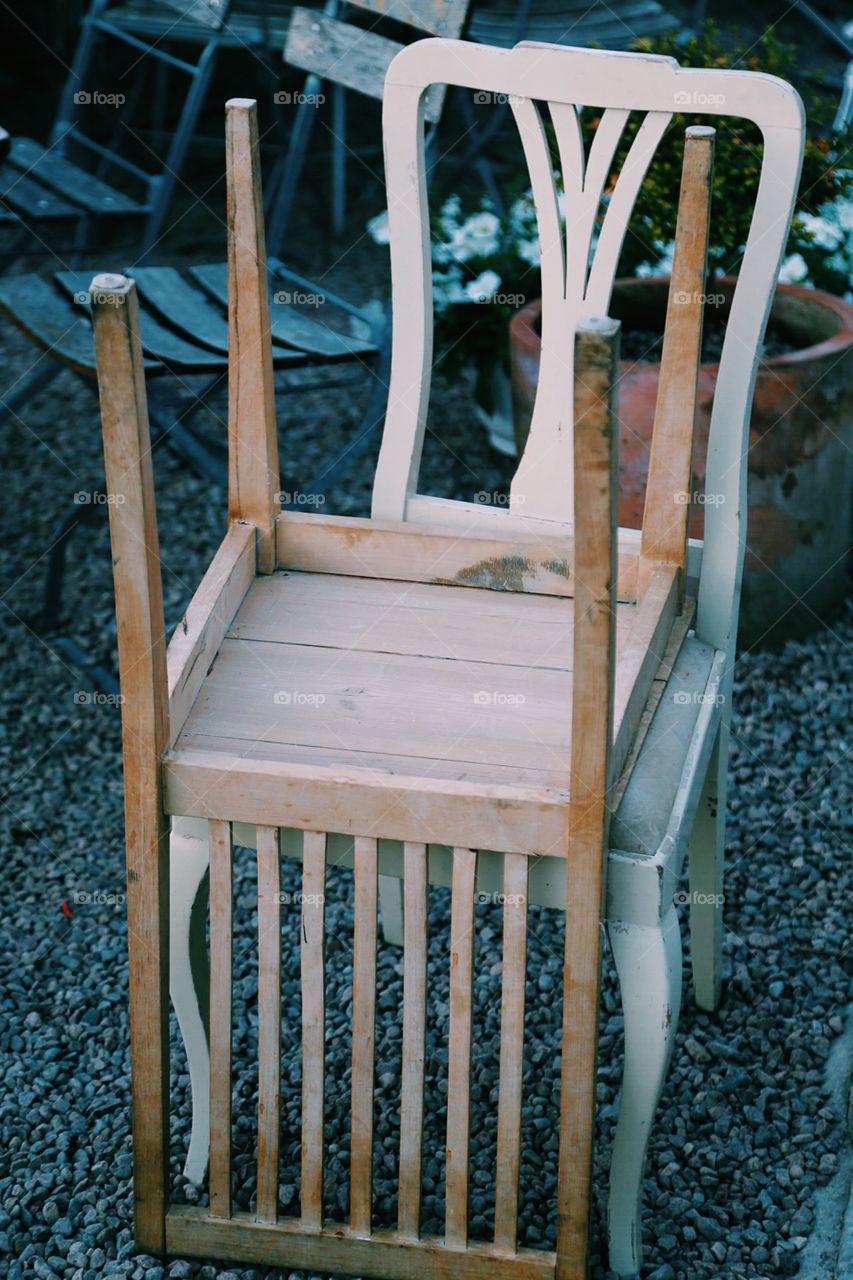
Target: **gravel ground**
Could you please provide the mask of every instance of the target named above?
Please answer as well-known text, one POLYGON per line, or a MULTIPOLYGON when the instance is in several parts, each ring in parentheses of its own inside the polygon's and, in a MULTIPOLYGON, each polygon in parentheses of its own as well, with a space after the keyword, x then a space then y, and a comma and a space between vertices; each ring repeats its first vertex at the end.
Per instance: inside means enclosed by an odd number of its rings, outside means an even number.
MULTIPOLYGON (((12 1278, 122 1276, 159 1280, 162 1263, 134 1253, 132 1241, 119 712, 32 631, 46 549, 57 521, 73 510, 73 495, 102 490, 96 407, 92 394, 65 372, 7 431, 8 494, 5 516, 3 660, 4 867, 12 909, 2 917, 0 1198, 0 1271, 12 1278)), ((717 1017, 697 1012, 687 989, 677 1047, 652 1139, 645 1198, 648 1280, 792 1276, 813 1222, 815 1193, 832 1175, 842 1138, 828 1106, 822 1071, 848 999, 850 805, 843 760, 850 747, 852 609, 809 641, 740 658, 731 767, 725 999, 717 1017)), ((562 916, 532 907, 521 1234, 530 1245, 553 1245, 562 916)), ((336 870, 328 883, 327 1211, 339 1217, 347 1208, 351 875, 336 870)), ((225 494, 161 448, 156 457, 167 621, 175 625, 223 530, 225 494)), ((475 994, 472 1234, 487 1237, 492 1224, 501 926, 497 908, 479 907, 475 994)), ((252 947, 255 889, 252 855, 238 857, 235 1014, 237 1202, 248 1207, 252 1193, 256 986, 252 947)), ((504 491, 509 468, 471 427, 472 405, 462 389, 437 386, 425 461, 426 489, 465 498, 504 491)), ((431 990, 424 1226, 440 1231, 443 1208, 442 1128, 445 1115, 448 894, 431 891, 431 990)), ((393 1221, 400 1058, 401 953, 381 946, 376 1187, 377 1222, 393 1221)), ((357 388, 336 394, 282 392, 283 485, 298 490, 355 425, 364 393, 357 388)), ((105 515, 98 513, 71 545, 66 611, 74 639, 111 664, 115 639, 105 515)), ((603 1195, 622 1064, 622 1022, 612 966, 606 962, 603 990, 593 1276, 603 1280, 603 1195)), ((283 1206, 298 1205, 297 1151, 299 990, 296 917, 284 916, 283 1206)), ((186 1064, 176 1039, 173 1065, 175 1198, 200 1199, 179 1174, 191 1118, 186 1064)), ((367 510, 372 459, 330 493, 326 510, 362 514, 367 510)), ((384 258, 368 245, 354 282, 370 297, 382 294, 384 258)), ((166 1268, 171 1276, 250 1277, 268 1273, 176 1261, 166 1268)), ((22 369, 33 360, 30 347, 3 328, 6 369, 22 369)), ((284 864, 285 888, 296 889, 296 865, 284 864)))

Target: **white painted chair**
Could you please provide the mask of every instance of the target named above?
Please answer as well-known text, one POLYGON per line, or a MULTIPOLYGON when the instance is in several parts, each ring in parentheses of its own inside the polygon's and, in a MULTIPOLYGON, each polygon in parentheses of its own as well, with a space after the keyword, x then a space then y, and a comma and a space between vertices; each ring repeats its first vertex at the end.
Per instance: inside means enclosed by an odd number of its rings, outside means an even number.
MULTIPOLYGON (((420 41, 397 56, 387 74, 384 124, 393 280, 394 350, 388 413, 374 487, 373 516, 476 538, 516 540, 518 553, 570 537, 573 529, 573 358, 575 331, 582 316, 607 314, 618 256, 637 191, 674 112, 749 118, 762 130, 764 153, 755 213, 728 324, 715 397, 708 455, 704 545, 691 542, 683 565, 687 526, 675 495, 690 492, 692 423, 699 347, 712 132, 693 129, 686 150, 684 185, 644 529, 619 531, 620 595, 623 560, 633 566, 635 589, 642 595, 661 565, 682 569, 688 602, 678 624, 643 642, 654 658, 643 698, 647 706, 613 801, 606 895, 607 927, 620 981, 625 1017, 625 1067, 620 1114, 612 1159, 609 1226, 611 1267, 624 1277, 637 1274, 641 1264, 640 1195, 647 1139, 674 1042, 680 1006, 681 940, 673 900, 688 855, 694 991, 699 1006, 712 1010, 719 1000, 726 756, 735 633, 744 548, 747 432, 756 363, 797 187, 803 139, 802 105, 791 87, 771 77, 743 72, 682 69, 667 58, 526 44, 509 51, 440 40, 420 41), (542 254, 542 356, 539 389, 528 444, 512 482, 510 510, 436 499, 416 492, 429 389, 432 327, 428 225, 422 155, 422 94, 436 81, 510 95, 536 198, 542 254), (609 203, 594 253, 591 249, 593 226, 618 143, 631 110, 645 115, 609 203), (558 143, 567 205, 567 232, 564 238, 538 101, 547 103, 558 143), (589 155, 584 157, 577 103, 605 109, 589 155)), ((208 1151, 207 962, 204 933, 209 855, 206 819, 175 817, 171 837, 171 993, 190 1063, 194 1116, 186 1174, 201 1181, 208 1151)), ((402 937, 403 844, 379 840, 381 912, 387 937, 402 937)), ((566 905, 565 859, 531 859, 529 900, 554 907, 566 905)), ((501 854, 480 853, 477 885, 486 892, 502 889, 501 854)), ((451 851, 437 844, 429 848, 429 880, 450 884, 451 851)), ((352 865, 353 839, 330 835, 328 861, 352 865)), ((303 832, 282 829, 282 852, 300 858, 303 832)), ((234 823, 234 842, 253 848, 254 827, 234 823)), ((484 567, 480 585, 501 586, 484 567)))

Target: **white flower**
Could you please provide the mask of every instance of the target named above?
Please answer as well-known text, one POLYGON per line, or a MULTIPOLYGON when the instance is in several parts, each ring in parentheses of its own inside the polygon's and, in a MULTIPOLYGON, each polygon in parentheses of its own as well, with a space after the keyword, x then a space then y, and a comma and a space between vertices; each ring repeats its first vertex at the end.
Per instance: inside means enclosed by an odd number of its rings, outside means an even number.
POLYGON ((458 261, 465 262, 472 258, 488 257, 498 251, 500 240, 500 219, 493 213, 486 209, 467 218, 463 224, 452 232, 450 243, 453 254, 458 261))
POLYGON ((452 305, 468 301, 462 279, 462 272, 457 264, 451 264, 447 271, 434 273, 433 280, 433 294, 435 310, 438 314, 442 314, 449 309, 452 305))
POLYGON ((541 255, 538 238, 527 241, 520 241, 517 246, 517 252, 519 257, 526 263, 532 266, 539 266, 541 255))
POLYGON ((368 221, 367 225, 367 229, 374 242, 381 245, 388 245, 390 242, 390 236, 387 209, 383 211, 368 221))
POLYGON ((485 270, 475 279, 468 282, 465 287, 466 300, 482 303, 490 299, 500 287, 501 279, 497 273, 491 270, 485 270))
POLYGON ((782 283, 799 283, 804 281, 810 272, 803 256, 796 252, 785 259, 780 270, 778 279, 782 283))
POLYGON ((812 215, 805 213, 798 213, 797 221, 800 226, 811 238, 814 244, 819 248, 830 251, 836 251, 843 239, 843 233, 840 227, 824 217, 812 215))

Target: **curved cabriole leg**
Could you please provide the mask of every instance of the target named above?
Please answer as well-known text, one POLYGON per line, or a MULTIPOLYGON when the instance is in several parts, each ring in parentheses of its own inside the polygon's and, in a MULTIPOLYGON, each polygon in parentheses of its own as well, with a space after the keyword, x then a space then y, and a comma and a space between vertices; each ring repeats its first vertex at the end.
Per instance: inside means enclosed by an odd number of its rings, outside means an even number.
POLYGON ((698 1006, 707 1011, 714 1011, 719 1004, 721 989, 726 759, 725 727, 721 727, 708 769, 689 842, 688 861, 690 896, 691 961, 695 999, 698 1006))
POLYGON ((205 927, 208 899, 209 849, 205 823, 192 824, 176 821, 170 837, 170 994, 188 1059, 192 1101, 192 1130, 184 1175, 191 1183, 200 1184, 205 1175, 209 1151, 209 1056, 208 1039, 209 971, 205 927))
POLYGON ((612 1153, 609 1202, 609 1256, 611 1269, 624 1278, 639 1275, 642 1255, 640 1207, 644 1164, 649 1134, 673 1047, 680 1009, 682 961, 680 929, 675 909, 670 909, 658 927, 616 922, 609 923, 608 930, 620 984, 624 1015, 625 1059, 619 1116, 612 1153))

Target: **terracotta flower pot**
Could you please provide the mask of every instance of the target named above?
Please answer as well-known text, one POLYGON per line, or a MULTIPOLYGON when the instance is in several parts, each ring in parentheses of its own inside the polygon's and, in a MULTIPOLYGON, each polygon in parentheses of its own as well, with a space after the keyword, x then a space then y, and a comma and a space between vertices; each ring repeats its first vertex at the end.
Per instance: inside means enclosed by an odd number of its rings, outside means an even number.
MULTIPOLYGON (((853 482, 851 427, 853 423, 853 306, 834 295, 790 285, 779 285, 771 314, 771 328, 798 349, 762 361, 757 377, 750 432, 747 549, 739 637, 742 644, 766 643, 813 630, 845 593, 853 482)), ((658 365, 640 360, 621 362, 619 388, 620 442, 620 523, 628 528, 641 526, 649 450, 658 386, 658 365)), ((511 359, 516 440, 520 450, 527 437, 538 375, 540 303, 535 301, 516 314, 511 323, 511 359)), ((621 320, 624 334, 634 329, 662 333, 669 282, 667 277, 617 280, 610 312, 621 320)), ((690 530, 691 536, 702 537, 705 458, 718 363, 701 365, 690 530)), ((715 281, 712 293, 724 299, 718 308, 706 310, 706 326, 726 317, 735 281, 715 281)))

